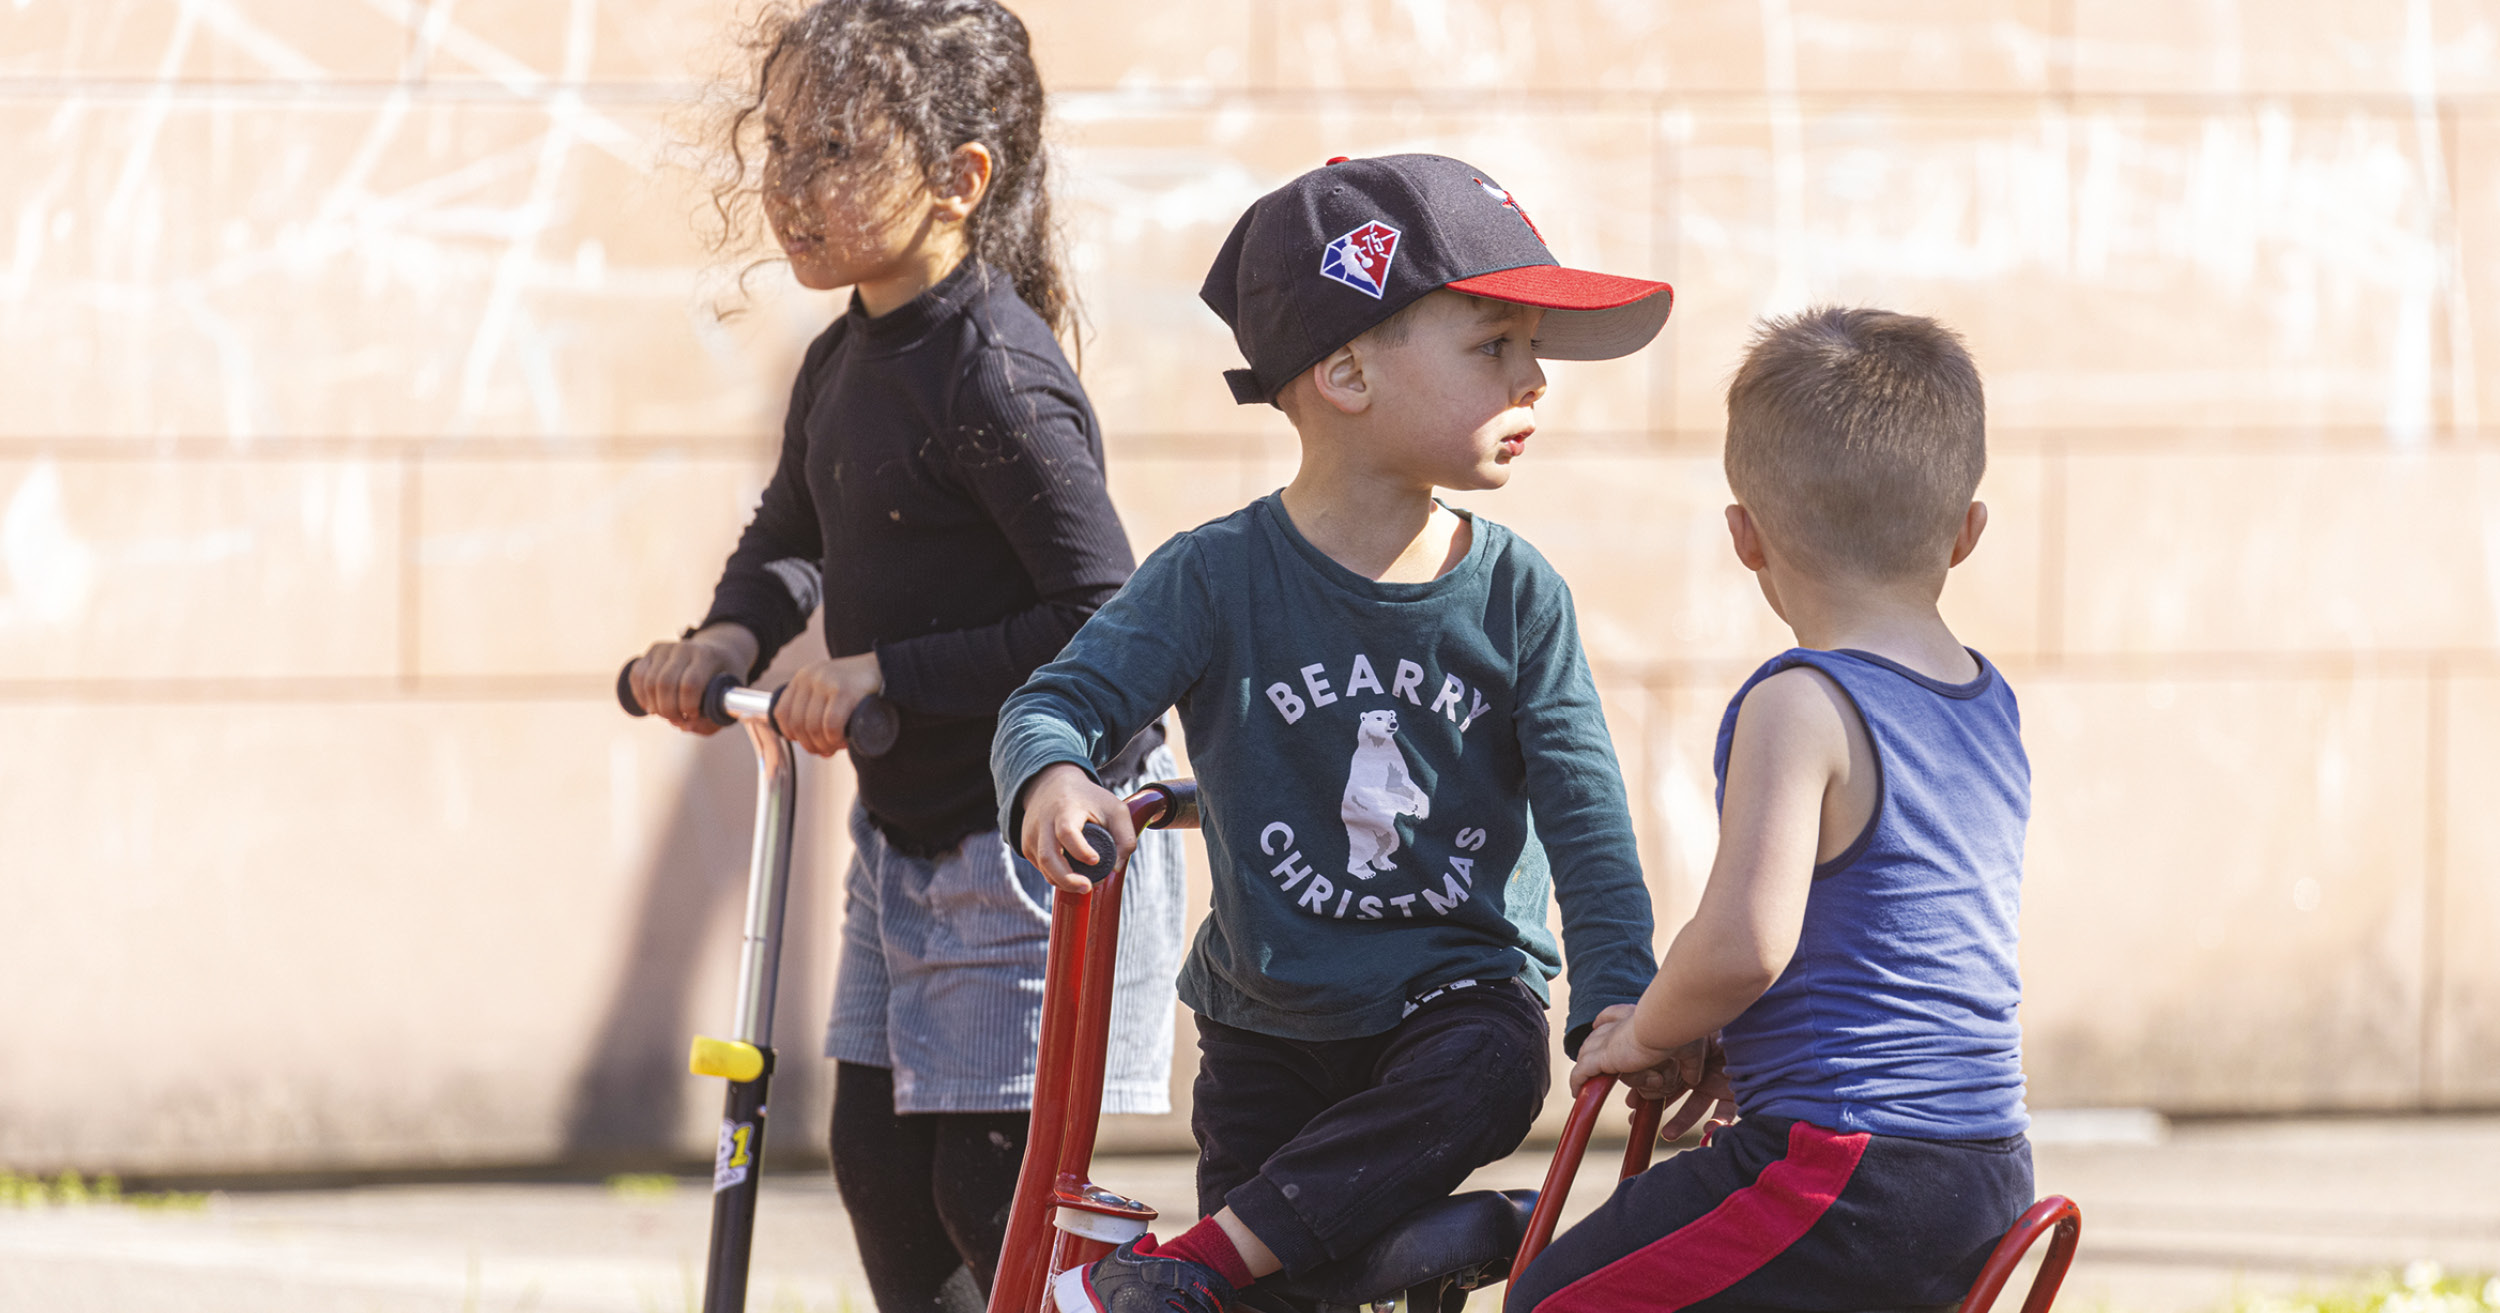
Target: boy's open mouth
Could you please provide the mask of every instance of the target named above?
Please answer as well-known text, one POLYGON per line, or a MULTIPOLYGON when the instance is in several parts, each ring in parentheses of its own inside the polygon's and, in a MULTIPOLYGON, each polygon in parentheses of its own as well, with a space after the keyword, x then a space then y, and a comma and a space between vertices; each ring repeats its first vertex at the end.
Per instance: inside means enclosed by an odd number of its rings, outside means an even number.
POLYGON ((1498 445, 1505 458, 1515 458, 1524 452, 1528 439, 1533 433, 1534 429, 1526 429, 1503 438, 1498 445))

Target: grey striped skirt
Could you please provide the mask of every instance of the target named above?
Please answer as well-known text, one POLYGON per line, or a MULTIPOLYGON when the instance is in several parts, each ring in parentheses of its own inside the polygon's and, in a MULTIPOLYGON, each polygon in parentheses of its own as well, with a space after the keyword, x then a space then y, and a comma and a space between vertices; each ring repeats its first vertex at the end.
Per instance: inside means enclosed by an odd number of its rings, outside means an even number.
MULTIPOLYGON (((1012 853, 995 829, 970 836, 953 852, 927 860, 895 852, 856 806, 850 819, 855 855, 847 877, 843 941, 826 1052, 834 1060, 891 1068, 897 1113, 1019 1111, 1031 1106, 1049 918, 1049 885, 1039 870, 1012 853)), ((1156 830, 1142 836, 1127 877, 1102 1110, 1107 1113, 1167 1113, 1177 969, 1185 946, 1183 835, 1156 830)), ((1147 756, 1143 779, 1170 778, 1177 766, 1168 747, 1147 756)), ((1113 790, 1124 794, 1139 781, 1118 781, 1113 790)))

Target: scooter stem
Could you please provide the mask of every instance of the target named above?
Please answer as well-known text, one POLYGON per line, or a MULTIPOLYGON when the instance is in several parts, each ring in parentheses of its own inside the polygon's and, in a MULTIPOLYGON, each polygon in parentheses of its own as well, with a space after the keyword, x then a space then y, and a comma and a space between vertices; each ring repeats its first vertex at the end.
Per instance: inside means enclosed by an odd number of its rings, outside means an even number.
POLYGON ((757 794, 749 888, 741 953, 734 1037, 759 1048, 769 1047, 774 1015, 795 808, 796 761, 792 747, 763 716, 742 720, 757 756, 757 794))
MULTIPOLYGON (((733 1038, 695 1037, 688 1062, 694 1074, 723 1077, 728 1085, 713 1178, 713 1210, 702 1313, 743 1313, 761 1168, 768 1089, 773 1066, 772 1035, 795 811, 796 757, 773 720, 776 692, 739 687, 733 675, 721 674, 703 691, 702 714, 716 724, 744 723, 757 759, 757 796, 733 1038)), ((647 714, 632 690, 633 660, 620 669, 615 692, 623 711, 637 718, 647 714)))
POLYGON ((712 1226, 702 1313, 743 1313, 749 1273, 773 1056, 771 1045, 795 812, 796 757, 791 746, 772 725, 770 694, 737 688, 723 700, 747 730, 757 758, 757 793, 753 844, 732 1043, 697 1039, 693 1061, 695 1071, 729 1078, 715 1161, 712 1226))

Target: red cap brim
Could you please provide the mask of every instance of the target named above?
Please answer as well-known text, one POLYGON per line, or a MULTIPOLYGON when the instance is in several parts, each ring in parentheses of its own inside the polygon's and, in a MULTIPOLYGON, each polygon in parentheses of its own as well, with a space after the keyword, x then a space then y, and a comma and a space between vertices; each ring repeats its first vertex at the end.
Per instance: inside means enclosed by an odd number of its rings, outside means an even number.
POLYGON ((1474 295, 1555 310, 1578 311, 1610 310, 1626 306, 1661 292, 1672 293, 1669 284, 1550 265, 1531 265, 1479 275, 1447 284, 1450 289, 1474 295))
POLYGON ((1612 359, 1637 351, 1654 339, 1671 312, 1674 291, 1669 284, 1549 265, 1530 265, 1478 275, 1446 284, 1450 290, 1503 301, 1539 307, 1549 311, 1538 331, 1538 355, 1545 358, 1580 360, 1612 359))

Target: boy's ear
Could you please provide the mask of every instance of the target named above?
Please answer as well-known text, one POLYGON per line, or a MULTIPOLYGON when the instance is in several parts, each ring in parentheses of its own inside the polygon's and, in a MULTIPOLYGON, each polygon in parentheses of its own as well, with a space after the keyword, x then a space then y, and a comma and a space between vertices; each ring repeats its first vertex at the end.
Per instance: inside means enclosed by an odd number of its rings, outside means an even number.
POLYGON ((977 140, 958 146, 950 156, 949 170, 942 184, 932 190, 940 212, 957 222, 966 219, 978 206, 992 180, 996 162, 988 148, 977 140))
POLYGON ((1366 412, 1373 399, 1372 385, 1365 372, 1362 356, 1354 344, 1350 343, 1337 349, 1311 368, 1308 375, 1316 392, 1337 410, 1350 416, 1366 412))
POLYGON ((1735 553, 1742 564, 1749 570, 1758 573, 1766 567, 1767 560, 1757 524, 1747 507, 1739 503, 1726 506, 1725 515, 1735 553))
POLYGON ((1987 524, 1987 508, 1983 502, 1973 501, 1966 510, 1965 517, 1954 541, 1948 568, 1961 564, 1974 550, 1987 524))

